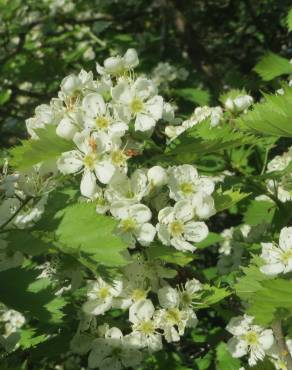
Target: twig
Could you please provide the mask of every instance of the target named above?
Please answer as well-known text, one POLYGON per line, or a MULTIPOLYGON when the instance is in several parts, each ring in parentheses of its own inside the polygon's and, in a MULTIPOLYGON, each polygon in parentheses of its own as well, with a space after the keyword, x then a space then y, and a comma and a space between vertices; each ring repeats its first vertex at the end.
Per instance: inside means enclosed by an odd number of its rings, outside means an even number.
POLYGON ((28 197, 20 206, 11 217, 0 226, 0 230, 4 229, 16 216, 25 206, 32 198, 30 197, 28 197))
POLYGON ((272 324, 272 328, 274 333, 277 345, 279 350, 279 354, 282 360, 286 363, 287 367, 287 370, 292 370, 292 358, 286 343, 285 338, 283 334, 282 325, 281 320, 277 320, 272 324))

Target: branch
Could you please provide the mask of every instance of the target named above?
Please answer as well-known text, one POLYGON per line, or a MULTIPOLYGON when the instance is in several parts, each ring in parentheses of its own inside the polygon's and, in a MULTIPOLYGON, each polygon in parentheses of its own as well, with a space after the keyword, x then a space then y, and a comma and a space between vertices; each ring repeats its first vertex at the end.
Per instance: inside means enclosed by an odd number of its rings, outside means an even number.
POLYGON ((27 199, 23 201, 23 202, 20 206, 11 217, 0 226, 0 230, 4 229, 16 216, 25 206, 31 199, 31 197, 28 197, 27 199))
POLYGON ((286 343, 285 338, 283 334, 282 325, 281 320, 277 320, 272 324, 272 328, 275 336, 276 341, 279 351, 280 358, 285 362, 287 366, 287 370, 292 370, 292 358, 286 343))

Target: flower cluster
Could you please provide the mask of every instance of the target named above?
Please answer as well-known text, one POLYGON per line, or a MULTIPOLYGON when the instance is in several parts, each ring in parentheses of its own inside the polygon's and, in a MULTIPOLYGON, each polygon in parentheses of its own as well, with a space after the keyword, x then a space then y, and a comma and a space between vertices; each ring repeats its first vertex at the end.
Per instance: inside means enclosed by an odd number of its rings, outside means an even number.
MULTIPOLYGON (((132 331, 124 336, 120 329, 106 326, 106 330, 97 330, 102 334, 88 346, 89 354, 88 363, 90 368, 108 369, 110 363, 113 368, 121 368, 121 365, 128 366, 136 366, 142 359, 144 353, 161 350, 163 337, 168 343, 177 342, 184 333, 187 327, 195 327, 198 321, 194 308, 200 304, 200 299, 205 287, 196 279, 189 280, 183 285, 173 287, 160 277, 164 275, 158 270, 159 266, 150 266, 146 261, 140 260, 130 265, 122 273, 123 279, 117 279, 110 283, 105 282, 101 277, 89 283, 87 297, 82 309, 91 322, 96 316, 104 314, 111 309, 120 309, 128 311, 128 320, 132 331), (150 299, 155 294, 159 303, 155 308, 154 300, 150 299)), ((79 333, 74 340, 83 340, 79 333)))
POLYGON ((129 49, 123 57, 113 57, 106 59, 103 66, 98 65, 97 70, 100 75, 99 80, 94 80, 92 74, 82 71, 78 76, 70 75, 63 80, 58 99, 53 99, 49 107, 44 105, 37 108, 35 116, 27 121, 28 132, 37 140, 35 129, 55 124, 57 135, 73 143, 75 149, 63 153, 57 161, 57 169, 64 175, 72 174, 77 175, 81 174, 80 188, 81 194, 89 200, 95 202, 98 213, 109 213, 119 221, 118 232, 128 243, 130 248, 134 248, 137 242, 143 246, 148 246, 156 236, 164 245, 168 245, 180 250, 195 251, 194 243, 202 241, 208 234, 208 229, 204 221, 216 212, 212 195, 216 183, 210 178, 199 175, 195 167, 191 165, 174 166, 165 169, 157 165, 148 169, 140 168, 128 175, 128 160, 134 155, 139 154, 139 143, 135 142, 132 133, 138 132, 150 136, 155 127, 162 119, 166 104, 158 93, 154 82, 144 77, 133 78, 131 70, 138 64, 138 58, 134 49, 129 49), (153 210, 151 210, 151 201, 161 187, 168 193, 169 201, 166 206, 158 209, 157 221, 153 226, 153 210))
MULTIPOLYGON (((83 70, 77 75, 72 74, 63 79, 57 98, 36 108, 34 116, 25 121, 32 140, 25 143, 33 149, 42 147, 47 137, 53 136, 57 149, 50 158, 21 173, 8 174, 5 164, 1 180, 0 230, 0 271, 24 265, 36 271, 37 287, 51 285, 55 302, 67 302, 67 295, 73 292, 80 307, 78 328, 70 343, 70 350, 63 355, 71 368, 83 366, 82 356, 86 356, 89 369, 107 370, 137 367, 146 355, 161 350, 164 343, 178 343, 189 328, 195 328, 198 323, 197 312, 198 308, 207 308, 235 292, 230 283, 242 278, 248 269, 238 270, 254 252, 262 255, 253 258, 258 264, 252 266, 259 276, 285 274, 292 272, 292 227, 285 227, 280 231, 279 245, 269 242, 273 233, 266 224, 254 222, 233 226, 221 232, 225 214, 221 213, 213 223, 215 213, 232 206, 249 195, 230 188, 226 191, 225 177, 229 177, 231 185, 237 178, 237 173, 217 170, 212 177, 203 172, 204 164, 180 161, 160 160, 140 157, 149 146, 160 152, 159 142, 166 142, 169 148, 176 147, 175 139, 184 132, 206 121, 213 133, 220 131, 229 134, 223 125, 226 117, 234 121, 252 105, 253 99, 245 93, 234 92, 225 99, 222 107, 197 107, 191 117, 183 121, 175 116, 175 107, 163 99, 157 88, 160 82, 134 73, 134 68, 140 63, 136 51, 130 48, 123 56, 112 56, 96 66, 98 77, 83 70), (109 267, 97 264, 83 245, 68 257, 66 245, 59 236, 66 228, 66 212, 76 209, 71 204, 55 214, 55 221, 62 217, 56 234, 38 229, 38 223, 50 201, 50 193, 63 183, 78 187, 78 201, 82 203, 80 209, 93 209, 93 215, 112 225, 113 238, 126 247, 120 255, 123 262, 109 267), (37 260, 37 266, 26 258, 30 251, 8 248, 16 228, 18 234, 27 229, 30 237, 45 244, 56 236, 56 253, 37 260), (183 266, 200 254, 194 251, 218 243, 219 259, 217 265, 195 273, 198 281, 187 267, 178 272, 169 267, 168 263, 183 266), (218 234, 209 235, 209 228, 218 221, 218 234), (64 261, 59 255, 59 249, 69 258, 64 261)), ((231 319, 226 329, 233 335, 227 345, 233 357, 238 358, 248 355, 248 362, 251 367, 268 356, 278 369, 285 369, 278 348, 274 348, 273 331, 254 324, 255 318, 245 315, 231 319)), ((292 159, 290 150, 283 155, 275 157, 267 166, 266 194, 259 196, 253 203, 269 200, 272 206, 291 200, 289 165, 292 159), (275 180, 274 171, 284 171, 281 179, 275 180)), ((10 309, 1 317, 5 330, 4 337, 18 330, 25 322, 24 316, 10 309)), ((156 74, 173 70, 162 64, 156 70, 156 74)), ((210 255, 217 261, 216 244, 210 255)), ((227 150, 221 160, 226 162, 227 150)), ((236 172, 237 168, 231 166, 230 170, 236 172)), ((170 74, 168 82, 175 78, 170 74)))
POLYGON ((22 327, 25 323, 25 319, 23 315, 19 312, 12 309, 4 308, 3 311, 0 316, 0 323, 4 323, 4 333, 2 333, 2 334, 4 338, 8 338, 11 334, 15 332, 22 327))

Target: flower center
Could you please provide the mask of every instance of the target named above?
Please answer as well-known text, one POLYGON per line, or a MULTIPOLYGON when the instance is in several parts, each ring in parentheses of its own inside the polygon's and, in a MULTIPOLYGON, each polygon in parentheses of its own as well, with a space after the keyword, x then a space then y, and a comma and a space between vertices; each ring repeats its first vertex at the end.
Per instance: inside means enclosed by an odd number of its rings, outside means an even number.
POLYGON ((91 170, 93 170, 97 159, 97 156, 95 154, 91 153, 92 154, 88 154, 84 157, 83 162, 85 167, 91 170))
POLYGON ((184 231, 184 227, 183 223, 182 223, 179 221, 175 221, 170 224, 171 235, 172 234, 174 236, 180 236, 184 231))
POLYGON ((111 156, 112 162, 116 165, 120 165, 124 164, 127 158, 125 154, 121 151, 122 150, 112 151, 111 156))
POLYGON ((102 197, 98 197, 95 202, 96 202, 96 205, 101 206, 105 206, 106 204, 106 202, 104 198, 102 197))
POLYGON ((142 321, 139 326, 139 330, 143 333, 147 335, 154 333, 155 329, 154 325, 153 325, 152 321, 148 320, 146 321, 142 321))
POLYGON ((292 259, 292 249, 287 251, 286 251, 281 254, 281 259, 284 264, 288 264, 289 260, 292 259))
POLYGON ((104 129, 108 127, 110 122, 109 123, 109 119, 106 117, 97 117, 95 121, 96 126, 100 129, 104 129))
POLYGON ((122 220, 120 225, 121 229, 125 232, 130 232, 135 230, 136 228, 136 222, 133 218, 130 218, 122 220))
POLYGON ((134 98, 131 103, 130 106, 130 108, 133 114, 136 114, 142 111, 144 107, 144 105, 141 99, 137 98, 134 98))
POLYGON ((141 289, 134 289, 132 293, 132 298, 135 302, 146 298, 147 294, 147 292, 145 290, 141 289))
POLYGON ((250 331, 246 334, 245 334, 244 338, 248 344, 249 345, 256 345, 258 342, 258 337, 257 333, 253 331, 250 331))
POLYGON ((109 292, 109 288, 105 287, 102 287, 99 291, 99 297, 103 299, 107 298, 107 296, 108 298, 110 294, 109 292))
POLYGON ((176 308, 171 308, 173 309, 168 309, 166 313, 166 320, 169 321, 174 324, 178 324, 181 320, 181 318, 180 311, 176 308))
POLYGON ((188 182, 184 183, 183 182, 180 186, 181 191, 185 194, 188 195, 192 194, 194 191, 194 187, 192 183, 188 182))
POLYGON ((188 293, 185 291, 181 293, 181 301, 183 305, 190 305, 192 302, 192 296, 188 293))

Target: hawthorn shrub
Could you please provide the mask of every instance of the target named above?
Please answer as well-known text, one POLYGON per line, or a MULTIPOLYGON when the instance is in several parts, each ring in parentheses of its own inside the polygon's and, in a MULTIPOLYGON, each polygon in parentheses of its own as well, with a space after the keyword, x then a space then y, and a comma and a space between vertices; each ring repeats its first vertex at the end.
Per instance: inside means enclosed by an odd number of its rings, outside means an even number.
MULTIPOLYGON (((220 107, 199 106, 189 117, 159 94, 159 87, 170 72, 182 76, 186 71, 172 69, 166 64, 160 64, 154 78, 134 72, 139 60, 135 49, 130 49, 122 56, 114 56, 97 65, 97 75, 83 70, 78 75, 72 74, 63 79, 58 96, 36 108, 34 116, 25 121, 30 138, 10 150, 1 178, 0 238, 1 369, 98 369, 102 370, 137 369, 215 369, 222 370, 257 369, 292 369, 292 282, 292 179, 291 175, 292 153, 288 139, 292 137, 292 87, 286 82, 273 94, 265 94, 257 104, 245 90, 232 90, 222 95, 220 107)), ((269 53, 255 68, 267 79, 287 73, 288 61, 269 53)))

